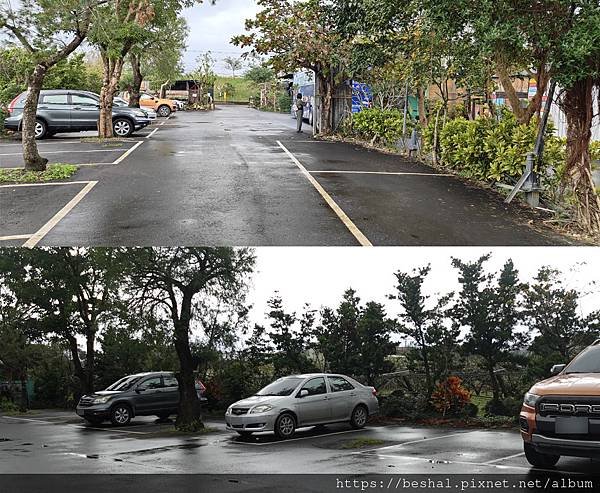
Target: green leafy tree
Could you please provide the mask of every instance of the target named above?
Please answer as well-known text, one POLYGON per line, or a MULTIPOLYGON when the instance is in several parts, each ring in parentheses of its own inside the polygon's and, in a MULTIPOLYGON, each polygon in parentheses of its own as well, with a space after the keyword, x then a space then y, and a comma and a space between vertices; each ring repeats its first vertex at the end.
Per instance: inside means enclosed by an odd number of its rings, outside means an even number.
POLYGON ((467 262, 454 258, 451 264, 458 270, 460 289, 455 303, 450 312, 458 324, 469 332, 465 333, 463 346, 467 353, 479 356, 482 360, 489 379, 494 401, 500 401, 503 394, 502 383, 497 374, 498 366, 511 358, 511 351, 524 345, 516 330, 521 315, 519 311, 519 295, 521 288, 517 272, 511 260, 507 261, 498 273, 489 273, 484 270, 484 264, 491 256, 485 255, 475 261, 467 262))
POLYGON ((265 65, 260 64, 251 66, 245 73, 243 77, 257 84, 265 83, 273 81, 275 78, 275 72, 269 67, 265 65))
POLYGON ((232 71, 232 76, 235 77, 236 75, 236 71, 242 70, 243 66, 243 62, 241 58, 237 57, 232 57, 228 56, 223 59, 223 61, 227 68, 232 71))
POLYGON ((269 56, 269 64, 276 71, 293 71, 300 68, 314 71, 316 76, 316 91, 320 96, 320 116, 317 125, 319 132, 328 133, 333 129, 333 115, 332 111, 334 94, 351 75, 346 69, 350 60, 351 46, 337 30, 337 24, 333 3, 320 0, 297 1, 293 0, 256 0, 261 9, 255 18, 246 20, 246 34, 233 37, 233 44, 243 47, 252 47, 252 54, 269 56))
POLYGON ((97 338, 105 327, 104 323, 113 312, 119 293, 120 281, 114 265, 115 251, 110 249, 92 249, 50 248, 30 250, 8 250, 4 252, 5 260, 1 266, 8 288, 27 306, 37 314, 31 321, 41 333, 61 339, 68 345, 76 376, 79 381, 81 394, 94 391, 94 382, 97 338), (83 360, 80 355, 78 337, 85 340, 85 351, 83 360))
POLYGON ((389 297, 398 301, 402 310, 399 316, 397 330, 400 334, 410 337, 416 344, 416 361, 425 374, 426 392, 429 400, 434 390, 436 384, 442 377, 447 377, 452 364, 452 358, 456 351, 456 345, 460 330, 453 324, 448 324, 445 319, 446 307, 450 296, 446 295, 434 301, 424 293, 423 285, 432 268, 428 265, 408 273, 400 271, 395 273, 396 281, 396 292, 389 297))
POLYGON ((27 79, 29 90, 24 106, 22 120, 22 134, 23 156, 26 169, 37 170, 45 170, 48 160, 40 156, 35 139, 36 117, 38 99, 48 70, 66 58, 80 46, 88 34, 93 14, 105 0, 22 0, 14 6, 9 1, 0 5, 0 33, 7 34, 12 42, 16 41, 29 53, 32 68, 27 79))
POLYGON ((173 341, 179 361, 179 370, 178 374, 180 398, 179 410, 176 425, 180 429, 192 430, 203 427, 200 405, 196 392, 194 372, 198 367, 199 361, 193 355, 190 336, 197 309, 203 304, 203 297, 207 295, 225 299, 232 295, 245 291, 247 277, 253 270, 255 258, 253 252, 247 249, 219 248, 193 248, 143 248, 124 251, 121 259, 126 267, 129 287, 133 294, 137 306, 145 310, 160 310, 169 319, 173 332, 173 341))

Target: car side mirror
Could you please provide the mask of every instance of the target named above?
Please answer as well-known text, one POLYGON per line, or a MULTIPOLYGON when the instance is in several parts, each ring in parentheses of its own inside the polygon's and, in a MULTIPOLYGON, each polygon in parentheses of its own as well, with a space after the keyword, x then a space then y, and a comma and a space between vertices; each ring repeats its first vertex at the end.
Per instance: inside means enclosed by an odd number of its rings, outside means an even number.
POLYGON ((299 392, 298 397, 301 398, 308 396, 309 394, 308 390, 304 389, 303 389, 299 392))
POLYGON ((145 391, 146 389, 142 387, 138 387, 135 389, 136 393, 140 393, 145 391))
POLYGON ((567 364, 556 364, 558 365, 553 365, 550 371, 551 375, 553 376, 557 375, 563 371, 565 369, 566 365, 567 364))

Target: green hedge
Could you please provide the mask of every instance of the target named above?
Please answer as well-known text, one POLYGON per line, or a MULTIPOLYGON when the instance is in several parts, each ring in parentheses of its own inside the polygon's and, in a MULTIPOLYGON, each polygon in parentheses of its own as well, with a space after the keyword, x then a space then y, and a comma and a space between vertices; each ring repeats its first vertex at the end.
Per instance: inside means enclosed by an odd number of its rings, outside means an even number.
MULTIPOLYGON (((352 122, 352 131, 358 136, 374 142, 379 142, 389 146, 395 146, 403 135, 403 111, 395 109, 384 110, 376 108, 369 108, 353 115, 352 122)), ((407 134, 409 136, 413 126, 412 122, 407 119, 407 134)))
MULTIPOLYGON (((499 181, 509 178, 518 179, 523 173, 527 154, 533 150, 537 132, 537 120, 533 119, 528 125, 519 124, 510 111, 503 111, 500 121, 484 116, 471 121, 461 117, 447 121, 438 131, 438 150, 442 164, 457 171, 466 177, 489 181, 499 181)), ((555 178, 560 177, 564 168, 565 153, 563 140, 552 135, 552 128, 549 128, 545 140, 544 162, 546 167, 552 170, 555 178)), ((423 132, 425 148, 430 150, 433 145, 433 122, 423 132)))

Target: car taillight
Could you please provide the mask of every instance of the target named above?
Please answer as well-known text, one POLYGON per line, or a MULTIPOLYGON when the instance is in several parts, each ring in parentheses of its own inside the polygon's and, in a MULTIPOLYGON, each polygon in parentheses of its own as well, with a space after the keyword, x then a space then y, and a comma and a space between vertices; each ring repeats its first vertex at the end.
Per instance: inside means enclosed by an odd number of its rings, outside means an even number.
POLYGON ((17 102, 20 97, 20 95, 18 95, 11 101, 8 107, 8 111, 11 116, 13 112, 17 102))
POLYGON ((373 386, 372 388, 372 395, 375 397, 377 397, 377 391, 373 386))

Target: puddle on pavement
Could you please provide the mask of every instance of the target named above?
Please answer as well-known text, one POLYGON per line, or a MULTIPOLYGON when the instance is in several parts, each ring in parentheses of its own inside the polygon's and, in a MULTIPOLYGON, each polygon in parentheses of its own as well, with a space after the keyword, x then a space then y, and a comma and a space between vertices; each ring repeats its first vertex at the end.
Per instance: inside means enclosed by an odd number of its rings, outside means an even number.
POLYGON ((0 437, 0 442, 3 442, 12 441, 12 439, 3 437, 1 439, 0 437))
POLYGON ((180 450, 191 450, 206 446, 206 443, 187 443, 185 444, 173 445, 154 448, 137 450, 119 453, 118 455, 150 455, 164 452, 180 450))

